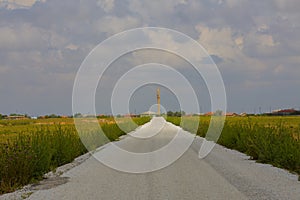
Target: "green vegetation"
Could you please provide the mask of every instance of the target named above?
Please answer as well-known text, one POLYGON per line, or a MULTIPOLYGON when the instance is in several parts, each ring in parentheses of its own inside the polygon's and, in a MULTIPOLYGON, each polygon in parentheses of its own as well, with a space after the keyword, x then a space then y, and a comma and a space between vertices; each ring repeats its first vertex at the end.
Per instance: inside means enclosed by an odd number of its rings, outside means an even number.
MULTIPOLYGON (((227 117, 222 133, 217 143, 229 148, 234 149, 247 154, 253 159, 259 162, 271 164, 277 167, 284 168, 290 171, 300 174, 300 117, 272 117, 255 116, 251 117, 227 117)), ((210 122, 210 117, 199 117, 184 117, 182 121, 180 117, 169 117, 166 119, 174 124, 182 126, 186 130, 196 134, 204 138, 210 122), (198 124, 200 126, 196 128, 198 124)))
POLYGON ((175 112, 169 111, 167 112, 167 116, 172 117, 180 117, 185 115, 185 112, 183 111, 178 112, 180 111, 175 112))
POLYGON ((8 116, 6 115, 0 114, 0 120, 5 118, 6 117, 8 116))
MULTIPOLYGON (((46 119, 42 120, 0 120, 0 194, 10 192, 28 183, 41 179, 43 174, 61 165, 71 162, 74 158, 87 152, 87 151, 80 138, 71 119, 46 119)), ((117 140, 119 136, 133 130, 139 125, 149 122, 150 118, 133 118, 134 123, 131 122, 130 118, 120 118, 118 122, 121 125, 122 131, 113 119, 106 119, 98 122, 109 140, 98 135, 102 135, 99 131, 91 130, 87 132, 88 138, 93 140, 94 147, 94 149, 109 141, 117 140), (96 137, 97 141, 92 139, 96 137)))

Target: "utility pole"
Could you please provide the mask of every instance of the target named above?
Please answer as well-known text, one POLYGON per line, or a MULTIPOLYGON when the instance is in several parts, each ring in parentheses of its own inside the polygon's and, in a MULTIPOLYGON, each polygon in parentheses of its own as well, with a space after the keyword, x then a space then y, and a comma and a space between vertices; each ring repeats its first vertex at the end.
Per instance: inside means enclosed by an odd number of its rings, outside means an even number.
POLYGON ((259 114, 262 114, 262 109, 263 108, 259 107, 259 114))
POLYGON ((158 109, 157 114, 160 115, 160 88, 157 88, 157 103, 158 109))

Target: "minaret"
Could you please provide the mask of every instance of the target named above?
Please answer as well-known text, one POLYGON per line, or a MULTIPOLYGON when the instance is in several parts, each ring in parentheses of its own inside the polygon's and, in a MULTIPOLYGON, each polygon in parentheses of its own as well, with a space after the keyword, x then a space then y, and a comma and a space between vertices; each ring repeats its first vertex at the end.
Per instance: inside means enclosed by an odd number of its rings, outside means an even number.
POLYGON ((157 103, 158 109, 157 114, 160 115, 160 88, 157 88, 157 103))

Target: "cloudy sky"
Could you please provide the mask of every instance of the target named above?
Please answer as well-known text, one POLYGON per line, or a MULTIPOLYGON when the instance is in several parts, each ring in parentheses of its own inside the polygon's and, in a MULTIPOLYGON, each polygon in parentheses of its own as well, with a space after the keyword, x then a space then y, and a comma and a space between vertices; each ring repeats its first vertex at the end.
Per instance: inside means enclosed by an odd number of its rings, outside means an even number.
MULTIPOLYGON (((75 76, 81 64, 90 51, 98 44, 113 35, 122 31, 134 28, 151 26, 156 27, 163 27, 180 31, 197 41, 205 48, 217 65, 222 75, 226 88, 229 111, 240 112, 266 112, 271 109, 284 108, 293 108, 300 109, 300 96, 299 92, 300 82, 300 2, 296 0, 254 0, 250 1, 238 0, 175 0, 153 1, 125 0, 93 0, 89 1, 77 0, 0 0, 0 113, 27 113, 31 115, 37 115, 54 113, 61 114, 72 114, 72 92, 75 76)), ((135 106, 130 106, 137 112, 145 111, 151 104, 150 92, 143 93, 140 88, 134 96, 138 99, 135 106), (142 105, 148 100, 147 107, 142 105)), ((174 94, 165 89, 165 103, 174 98, 174 94)), ((199 103, 203 112, 211 110, 204 97, 203 104, 199 103)), ((98 113, 109 113, 105 103, 99 106, 98 113)), ((150 88, 144 87, 145 91, 156 91, 150 88)), ((103 92, 98 98, 100 103, 103 92)), ((111 70, 112 76, 115 71, 111 70)))

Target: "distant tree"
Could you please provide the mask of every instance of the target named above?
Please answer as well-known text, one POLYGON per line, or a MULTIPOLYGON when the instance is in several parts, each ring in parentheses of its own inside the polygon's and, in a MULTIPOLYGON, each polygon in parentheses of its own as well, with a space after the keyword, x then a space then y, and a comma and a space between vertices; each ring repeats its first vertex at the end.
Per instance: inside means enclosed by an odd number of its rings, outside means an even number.
POLYGON ((97 118, 109 118, 111 116, 107 115, 98 115, 97 118))
POLYGON ((185 111, 181 111, 181 115, 184 116, 186 115, 185 111))
POLYGON ((62 118, 60 117, 62 116, 53 114, 52 113, 51 118, 62 118))
POLYGON ((61 118, 61 116, 59 115, 53 114, 49 114, 51 115, 45 115, 44 118, 61 118))
POLYGON ((12 113, 8 115, 11 116, 23 116, 28 117, 28 114, 20 114, 16 113, 12 113))
POLYGON ((172 111, 168 111, 167 114, 167 116, 174 116, 174 113, 172 111))
POLYGON ((80 113, 76 113, 75 115, 74 113, 74 118, 78 118, 82 117, 82 114, 80 113))
POLYGON ((181 117, 181 112, 177 111, 178 112, 175 112, 174 116, 179 117, 181 117))
POLYGON ((185 115, 186 113, 183 111, 175 111, 177 112, 168 111, 167 114, 167 116, 171 116, 180 117, 185 115))
POLYGON ((223 111, 221 110, 216 110, 214 114, 214 116, 221 116, 223 113, 223 111))

